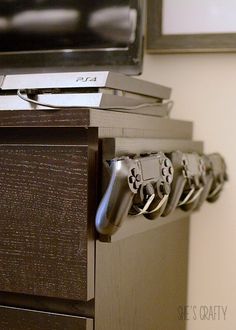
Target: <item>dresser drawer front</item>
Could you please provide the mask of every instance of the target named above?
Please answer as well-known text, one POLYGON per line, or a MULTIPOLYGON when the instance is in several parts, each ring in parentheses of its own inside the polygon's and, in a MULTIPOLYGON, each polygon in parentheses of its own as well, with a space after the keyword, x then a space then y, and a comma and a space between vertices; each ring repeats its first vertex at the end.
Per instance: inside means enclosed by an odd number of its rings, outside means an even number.
POLYGON ((11 308, 0 306, 0 329, 5 330, 68 330, 93 330, 93 320, 86 318, 50 313, 26 310, 15 308, 11 308))
POLYGON ((85 145, 81 146, 35 145, 1 145, 0 150, 0 189, 1 193, 0 206, 0 291, 21 293, 72 299, 87 300, 93 297, 93 274, 88 268, 88 264, 93 264, 93 242, 89 241, 88 228, 88 179, 89 147, 85 145))

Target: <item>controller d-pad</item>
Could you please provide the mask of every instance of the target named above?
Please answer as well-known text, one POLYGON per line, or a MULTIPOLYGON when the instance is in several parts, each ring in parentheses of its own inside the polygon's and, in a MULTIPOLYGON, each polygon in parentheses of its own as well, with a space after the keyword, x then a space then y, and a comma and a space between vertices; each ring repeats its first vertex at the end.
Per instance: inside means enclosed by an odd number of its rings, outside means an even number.
POLYGON ((132 176, 135 177, 137 173, 136 174, 136 169, 134 168, 132 168, 131 171, 132 176))
POLYGON ((140 174, 137 170, 136 168, 132 168, 130 171, 130 175, 128 179, 128 180, 131 185, 131 189, 133 188, 134 190, 138 190, 139 187, 141 183, 142 178, 140 174))
POLYGON ((135 177, 134 176, 130 176, 129 179, 129 183, 132 184, 135 182, 135 177))

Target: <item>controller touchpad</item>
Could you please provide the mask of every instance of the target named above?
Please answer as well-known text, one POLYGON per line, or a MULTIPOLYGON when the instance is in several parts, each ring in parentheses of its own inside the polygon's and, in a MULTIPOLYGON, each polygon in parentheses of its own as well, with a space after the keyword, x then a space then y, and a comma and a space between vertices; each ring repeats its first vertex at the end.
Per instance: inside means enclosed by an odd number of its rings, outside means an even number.
POLYGON ((158 177, 160 174, 160 166, 159 159, 155 158, 152 159, 148 158, 147 159, 143 158, 140 162, 143 179, 145 181, 154 178, 158 177))

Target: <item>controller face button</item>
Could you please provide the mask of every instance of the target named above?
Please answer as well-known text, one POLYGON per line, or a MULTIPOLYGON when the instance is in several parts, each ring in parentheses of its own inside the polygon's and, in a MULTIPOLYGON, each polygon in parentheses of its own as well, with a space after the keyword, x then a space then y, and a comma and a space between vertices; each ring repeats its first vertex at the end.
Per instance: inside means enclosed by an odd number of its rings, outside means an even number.
POLYGON ((165 177, 168 173, 168 169, 167 168, 163 168, 162 171, 162 175, 165 177))
POLYGON ((170 184, 172 180, 172 177, 168 175, 166 178, 166 182, 170 184))
POLYGON ((164 161, 164 166, 167 167, 171 166, 171 164, 170 160, 166 158, 164 161))

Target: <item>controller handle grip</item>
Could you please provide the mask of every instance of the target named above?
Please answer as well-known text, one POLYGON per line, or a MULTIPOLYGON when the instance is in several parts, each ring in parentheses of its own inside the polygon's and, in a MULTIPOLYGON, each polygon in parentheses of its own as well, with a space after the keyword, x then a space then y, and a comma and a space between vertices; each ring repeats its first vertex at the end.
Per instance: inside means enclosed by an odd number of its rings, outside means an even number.
POLYGON ((177 207, 182 194, 186 183, 186 179, 181 172, 181 174, 175 172, 177 175, 174 179, 171 186, 171 191, 165 208, 164 211, 161 216, 164 217, 168 215, 174 211, 177 207))
POLYGON ((198 210, 199 210, 203 203, 206 201, 212 186, 213 182, 213 178, 212 174, 209 174, 208 176, 207 174, 205 186, 203 191, 200 197, 197 205, 195 209, 198 210))
POLYGON ((128 173, 129 167, 127 163, 122 160, 112 161, 110 166, 111 170, 111 178, 109 184, 105 193, 100 203, 96 215, 95 224, 98 232, 103 235, 111 235, 115 233, 119 228, 121 224, 126 217, 131 206, 134 194, 131 190, 128 183, 128 173))

